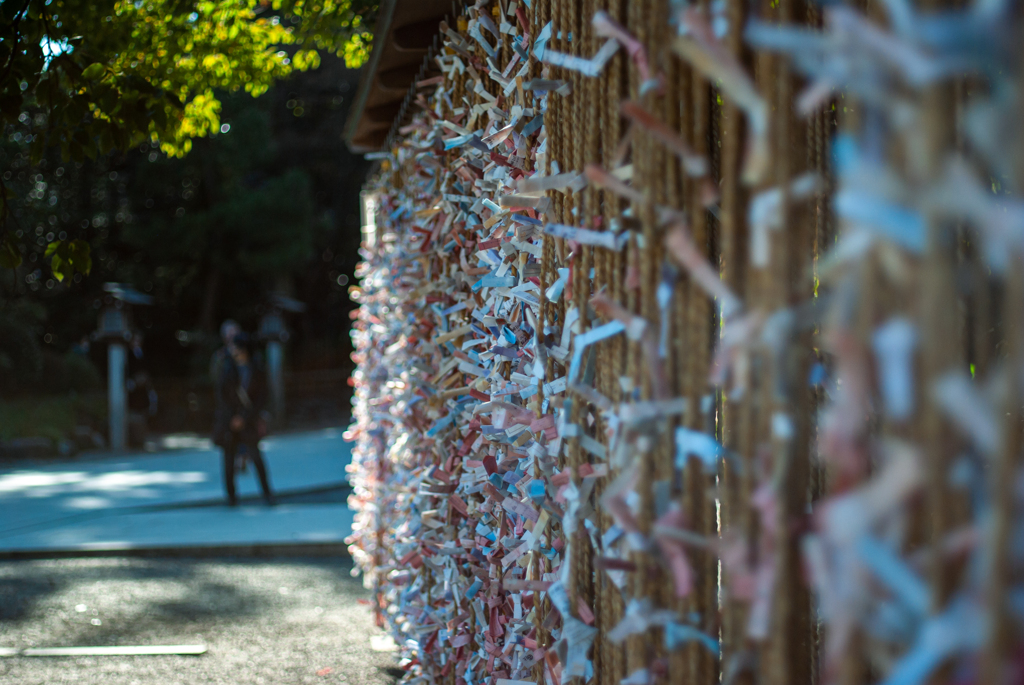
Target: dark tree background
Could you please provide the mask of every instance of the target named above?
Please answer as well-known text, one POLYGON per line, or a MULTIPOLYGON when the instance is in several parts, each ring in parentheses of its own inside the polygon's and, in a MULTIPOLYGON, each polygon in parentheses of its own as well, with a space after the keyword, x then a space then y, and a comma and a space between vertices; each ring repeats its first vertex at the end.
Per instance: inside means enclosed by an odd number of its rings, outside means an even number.
POLYGON ((243 93, 223 95, 222 134, 194 141, 193 150, 182 159, 170 159, 148 146, 79 163, 63 162, 52 152, 36 166, 29 163, 29 145, 46 123, 30 111, 4 132, 0 154, 5 182, 14 193, 14 227, 30 248, 21 267, 0 273, 0 393, 9 395, 49 389, 46 358, 60 358, 95 327, 105 281, 123 282, 155 297, 155 306, 138 308, 135 320, 145 335, 146 364, 157 378, 194 378, 204 375, 220 321, 231 316, 253 331, 270 292, 280 292, 306 303, 307 310, 288 319, 293 333, 287 360, 293 370, 348 366, 349 283, 359 255, 359 191, 367 163, 348 152, 340 135, 358 82, 358 72, 346 69, 342 60, 325 54, 319 69, 294 74, 257 99, 243 93), (57 283, 44 260, 45 246, 55 239, 84 238, 92 245, 92 273, 57 283))

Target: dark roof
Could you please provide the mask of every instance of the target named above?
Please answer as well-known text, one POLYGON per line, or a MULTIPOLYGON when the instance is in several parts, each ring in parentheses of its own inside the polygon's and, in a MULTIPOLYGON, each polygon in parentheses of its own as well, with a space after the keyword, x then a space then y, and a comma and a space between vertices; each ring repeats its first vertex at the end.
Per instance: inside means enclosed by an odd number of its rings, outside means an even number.
POLYGON ((115 299, 120 300, 129 304, 148 305, 152 304, 154 300, 153 296, 146 295, 124 284, 112 282, 108 282, 103 284, 103 290, 110 294, 115 299))
POLYGON ((403 102, 417 78, 429 77, 439 73, 436 66, 429 60, 439 40, 439 22, 449 16, 454 16, 453 0, 382 0, 374 33, 372 53, 362 72, 359 88, 345 127, 344 137, 351 151, 360 153, 380 150, 384 145, 394 122, 403 113, 403 102))

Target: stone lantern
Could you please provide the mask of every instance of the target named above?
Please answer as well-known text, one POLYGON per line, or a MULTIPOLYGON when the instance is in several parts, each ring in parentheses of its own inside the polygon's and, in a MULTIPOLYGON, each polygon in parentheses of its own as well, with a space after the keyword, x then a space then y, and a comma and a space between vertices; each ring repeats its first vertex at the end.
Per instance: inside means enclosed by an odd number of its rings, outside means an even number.
POLYGON ((267 310, 260 322, 258 332, 259 337, 266 345, 267 380, 269 388, 270 410, 276 424, 282 425, 284 418, 283 344, 291 337, 284 319, 284 312, 298 313, 306 310, 306 305, 298 300, 279 294, 272 294, 269 299, 267 310))
POLYGON ((98 319, 97 331, 92 336, 94 340, 107 342, 108 351, 108 409, 110 446, 113 451, 120 452, 125 451, 127 434, 126 361, 126 345, 131 341, 132 333, 131 306, 152 304, 153 298, 118 283, 104 283, 104 291, 108 293, 98 319))

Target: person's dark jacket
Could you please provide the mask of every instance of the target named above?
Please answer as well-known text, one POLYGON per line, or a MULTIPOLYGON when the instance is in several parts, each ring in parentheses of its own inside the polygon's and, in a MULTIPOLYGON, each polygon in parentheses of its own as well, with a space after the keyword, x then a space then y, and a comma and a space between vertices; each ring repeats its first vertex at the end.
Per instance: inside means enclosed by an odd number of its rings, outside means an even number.
POLYGON ((240 377, 238 365, 229 355, 220 366, 216 387, 217 399, 214 426, 214 442, 219 445, 225 445, 230 437, 232 416, 241 416, 245 424, 238 436, 239 442, 256 442, 260 437, 258 427, 259 421, 265 418, 264 414, 266 402, 266 376, 260 359, 254 356, 250 359, 251 377, 248 388, 244 393, 240 392, 240 377))

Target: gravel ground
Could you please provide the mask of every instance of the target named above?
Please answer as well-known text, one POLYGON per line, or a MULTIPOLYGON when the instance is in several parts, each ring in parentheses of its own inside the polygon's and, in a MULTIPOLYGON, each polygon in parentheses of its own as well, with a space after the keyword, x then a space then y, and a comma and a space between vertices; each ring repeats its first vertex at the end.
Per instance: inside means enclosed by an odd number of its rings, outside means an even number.
POLYGON ((392 685, 399 674, 393 654, 371 651, 370 637, 381 633, 374 627, 369 607, 358 602, 370 596, 349 573, 352 562, 346 559, 169 559, 97 558, 0 562, 0 647, 28 648, 64 646, 206 644, 209 652, 200 656, 83 657, 0 657, 0 683, 11 685, 74 683, 105 685, 197 685, 219 683, 255 685, 287 685, 305 683, 345 683, 349 685, 392 685))

